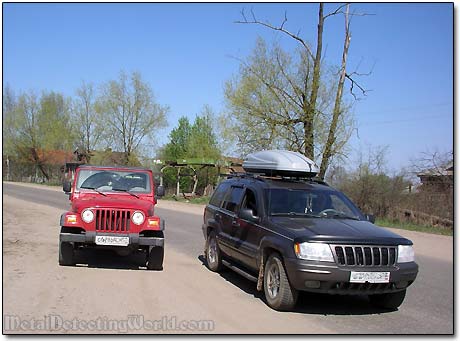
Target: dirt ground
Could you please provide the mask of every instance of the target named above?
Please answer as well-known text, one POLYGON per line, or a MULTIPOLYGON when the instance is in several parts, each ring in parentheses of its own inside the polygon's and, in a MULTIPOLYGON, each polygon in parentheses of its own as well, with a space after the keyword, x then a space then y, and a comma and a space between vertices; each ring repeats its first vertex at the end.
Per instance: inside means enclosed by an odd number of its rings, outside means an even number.
MULTIPOLYGON (((17 330, 5 330, 8 325, 4 323, 4 333, 31 333, 30 329, 24 328, 32 325, 35 319, 35 328, 39 328, 41 320, 53 321, 57 333, 88 333, 115 332, 144 333, 290 333, 305 332, 305 320, 300 316, 278 318, 280 313, 268 309, 260 299, 255 298, 249 299, 245 292, 224 280, 217 274, 211 272, 197 259, 190 259, 171 249, 166 249, 164 270, 157 272, 129 268, 128 263, 112 262, 110 257, 121 258, 100 252, 91 256, 101 257, 101 262, 93 267, 62 267, 58 265, 58 224, 59 210, 9 197, 3 197, 3 285, 4 295, 3 308, 4 320, 17 330), (87 324, 98 319, 102 325, 117 319, 120 323, 119 330, 97 330, 79 329, 78 323, 87 324), (144 329, 123 328, 123 323, 131 314, 138 321, 144 318, 144 329), (186 323, 193 329, 179 330, 181 321, 186 323), (210 330, 192 330, 201 324, 210 330), (211 321, 212 328, 208 328, 204 321, 211 321), (154 323, 159 326, 159 330, 152 330, 154 323), (242 318, 242 312, 251 318, 242 318), (73 322, 78 328, 73 329, 73 322)), ((329 333, 328 329, 310 324, 309 331, 316 333, 329 333)), ((32 332, 51 332, 36 329, 32 332)))

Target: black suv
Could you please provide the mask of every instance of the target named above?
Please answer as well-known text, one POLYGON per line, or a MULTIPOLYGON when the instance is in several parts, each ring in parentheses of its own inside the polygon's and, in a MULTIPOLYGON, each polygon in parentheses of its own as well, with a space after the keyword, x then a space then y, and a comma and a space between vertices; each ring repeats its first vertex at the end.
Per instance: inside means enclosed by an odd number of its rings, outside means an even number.
POLYGON ((213 271, 220 271, 224 265, 258 284, 256 289, 264 291, 268 305, 277 310, 289 310, 295 305, 299 291, 305 291, 336 294, 368 295, 373 305, 394 310, 402 304, 408 286, 412 284, 418 274, 418 266, 415 262, 411 241, 373 224, 373 216, 364 215, 343 193, 330 187, 324 182, 312 179, 299 179, 273 178, 248 174, 230 176, 219 184, 204 212, 203 232, 205 239, 205 254, 208 266, 213 271))

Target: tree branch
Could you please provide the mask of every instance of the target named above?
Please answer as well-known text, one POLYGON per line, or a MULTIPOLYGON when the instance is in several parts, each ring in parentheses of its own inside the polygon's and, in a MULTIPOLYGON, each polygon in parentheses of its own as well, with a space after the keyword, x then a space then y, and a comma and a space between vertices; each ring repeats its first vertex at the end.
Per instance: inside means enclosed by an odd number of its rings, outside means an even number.
POLYGON ((283 21, 280 26, 277 27, 270 24, 271 23, 264 22, 257 20, 254 13, 251 8, 251 10, 252 20, 249 20, 245 17, 244 8, 241 12, 243 19, 243 21, 236 21, 233 23, 242 24, 258 24, 273 30, 282 32, 294 39, 298 41, 306 50, 311 58, 313 59, 314 57, 313 52, 312 54, 311 50, 305 41, 297 35, 290 32, 284 28, 284 26, 287 21, 287 16, 286 11, 283 21))
POLYGON ((368 96, 367 95, 366 93, 371 91, 373 91, 369 89, 365 89, 351 77, 353 74, 353 73, 351 74, 345 74, 345 77, 351 82, 350 91, 355 100, 358 100, 358 98, 354 92, 354 90, 353 92, 355 85, 361 91, 364 96, 368 96))

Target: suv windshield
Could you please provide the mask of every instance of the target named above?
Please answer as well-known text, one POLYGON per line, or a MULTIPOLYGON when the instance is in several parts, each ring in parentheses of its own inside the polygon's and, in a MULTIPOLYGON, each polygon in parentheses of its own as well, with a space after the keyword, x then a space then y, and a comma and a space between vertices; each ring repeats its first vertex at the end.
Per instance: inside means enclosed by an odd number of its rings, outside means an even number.
POLYGON ((270 216, 304 216, 320 218, 330 218, 359 219, 363 218, 361 213, 347 197, 340 192, 331 190, 305 189, 300 190, 286 189, 268 189, 266 194, 268 211, 270 216))
POLYGON ((150 193, 151 188, 150 178, 148 172, 115 171, 88 169, 81 169, 79 173, 76 185, 76 190, 85 189, 97 190, 99 192, 118 192, 123 191, 141 193, 150 193))

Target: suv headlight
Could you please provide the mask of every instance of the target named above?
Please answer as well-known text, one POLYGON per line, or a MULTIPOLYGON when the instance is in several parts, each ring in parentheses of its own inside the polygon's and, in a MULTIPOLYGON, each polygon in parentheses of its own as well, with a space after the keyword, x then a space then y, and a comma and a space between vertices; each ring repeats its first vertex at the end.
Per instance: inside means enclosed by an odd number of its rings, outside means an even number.
POLYGON ((402 263, 411 262, 415 261, 415 254, 412 246, 410 245, 399 245, 398 248, 398 256, 397 263, 402 263))
POLYGON ((85 209, 82 213, 81 215, 82 219, 85 223, 91 223, 94 219, 94 215, 93 211, 89 209, 85 209))
POLYGON ((137 225, 141 225, 144 221, 145 218, 143 213, 139 211, 135 211, 137 212, 134 212, 131 219, 132 219, 133 223, 137 225))
POLYGON ((304 243, 298 243, 294 244, 294 249, 296 254, 298 258, 308 260, 320 261, 335 262, 333 257, 332 252, 328 244, 318 243, 302 242, 304 243))

